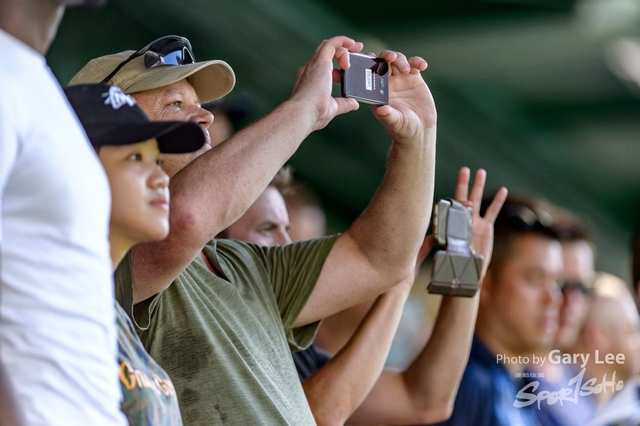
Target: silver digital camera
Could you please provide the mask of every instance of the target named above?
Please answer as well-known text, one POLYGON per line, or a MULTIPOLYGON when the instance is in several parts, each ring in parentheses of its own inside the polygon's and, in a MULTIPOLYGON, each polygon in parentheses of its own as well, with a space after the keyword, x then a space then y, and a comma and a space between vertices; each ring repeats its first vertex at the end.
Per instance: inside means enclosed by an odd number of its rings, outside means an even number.
POLYGON ((444 246, 446 250, 440 250, 435 254, 430 283, 428 287, 429 293, 457 296, 470 297, 474 296, 479 287, 483 262, 483 257, 474 253, 471 248, 473 240, 473 210, 452 199, 444 199, 437 202, 434 209, 434 232, 437 243, 444 246))

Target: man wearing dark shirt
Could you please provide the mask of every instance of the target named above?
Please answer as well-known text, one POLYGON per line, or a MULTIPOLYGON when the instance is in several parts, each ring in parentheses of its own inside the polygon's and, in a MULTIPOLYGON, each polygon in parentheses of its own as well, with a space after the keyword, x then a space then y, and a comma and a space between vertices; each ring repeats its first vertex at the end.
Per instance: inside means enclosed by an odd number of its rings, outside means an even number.
POLYGON ((495 223, 495 234, 493 256, 481 288, 479 312, 469 361, 463 376, 450 420, 439 424, 450 426, 533 426, 538 425, 534 411, 538 407, 529 394, 529 399, 519 397, 525 384, 522 380, 526 363, 540 347, 547 347, 552 343, 558 327, 558 310, 562 299, 558 283, 563 272, 562 251, 553 217, 541 200, 508 198, 495 223))

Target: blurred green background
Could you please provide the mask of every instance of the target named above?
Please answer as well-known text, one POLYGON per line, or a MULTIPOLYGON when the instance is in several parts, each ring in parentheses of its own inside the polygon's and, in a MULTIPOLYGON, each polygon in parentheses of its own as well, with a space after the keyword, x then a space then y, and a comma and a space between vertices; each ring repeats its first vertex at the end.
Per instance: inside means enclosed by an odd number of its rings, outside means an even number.
MULTIPOLYGON (((47 59, 62 85, 92 57, 128 49, 138 49, 159 36, 176 33, 190 38, 197 59, 224 59, 234 68, 238 81, 234 92, 253 97, 256 117, 262 116, 289 96, 298 67, 308 60, 321 40, 341 33, 365 42, 365 52, 388 48, 424 57, 430 66, 423 75, 434 95, 439 113, 437 158, 436 197, 451 196, 457 171, 462 166, 486 168, 490 192, 505 184, 512 192, 537 194, 581 216, 593 225, 598 249, 598 269, 629 278, 629 242, 640 212, 640 105, 636 78, 640 78, 640 1, 634 0, 436 0, 112 0, 101 10, 69 9, 47 59)), ((297 176, 317 190, 327 210, 333 230, 344 230, 365 206, 382 178, 389 139, 366 106, 358 111, 335 119, 327 128, 311 135, 291 160, 297 176)))

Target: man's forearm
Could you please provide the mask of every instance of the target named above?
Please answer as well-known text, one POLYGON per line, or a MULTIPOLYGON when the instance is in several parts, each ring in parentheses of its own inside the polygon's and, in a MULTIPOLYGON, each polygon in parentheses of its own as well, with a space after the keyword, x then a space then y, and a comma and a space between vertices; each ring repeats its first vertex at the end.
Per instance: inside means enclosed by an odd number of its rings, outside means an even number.
POLYGON ((170 186, 171 198, 170 233, 164 241, 136 246, 132 251, 132 267, 136 284, 134 298, 137 303, 163 290, 194 259, 205 244, 244 213, 263 191, 277 171, 295 151, 303 140, 313 129, 313 115, 310 106, 301 102, 287 101, 263 119, 197 158, 172 178, 170 186))
POLYGON ((368 207, 347 232, 366 256, 370 264, 386 270, 379 271, 386 279, 387 285, 399 282, 411 273, 415 265, 415 259, 429 224, 433 202, 435 163, 436 131, 435 126, 427 131, 421 140, 411 144, 394 144, 389 154, 387 168, 383 181, 368 207))
POLYGON ((395 285, 413 276, 416 257, 427 229, 432 211, 435 161, 435 125, 421 141, 401 146, 394 145, 389 155, 386 174, 370 205, 354 223, 350 229, 338 238, 325 263, 315 288, 294 324, 297 328, 379 295, 395 285))
POLYGON ((479 292, 473 298, 455 297, 448 296, 443 298, 432 334, 424 349, 404 374, 404 380, 412 399, 412 404, 419 412, 433 410, 440 413, 443 408, 448 408, 449 416, 454 403, 460 381, 468 360, 478 307, 479 297, 479 292))
POLYGON ((315 419, 319 425, 343 424, 362 402, 376 382, 382 370, 401 317, 403 307, 409 293, 410 286, 403 284, 378 297, 349 342, 326 364, 313 376, 303 382, 303 387, 315 419))
POLYGON ((470 298, 444 297, 431 337, 423 350, 404 373, 385 369, 366 399, 349 420, 349 424, 417 424, 441 422, 450 416, 463 372, 467 362, 477 309, 478 297, 470 298))

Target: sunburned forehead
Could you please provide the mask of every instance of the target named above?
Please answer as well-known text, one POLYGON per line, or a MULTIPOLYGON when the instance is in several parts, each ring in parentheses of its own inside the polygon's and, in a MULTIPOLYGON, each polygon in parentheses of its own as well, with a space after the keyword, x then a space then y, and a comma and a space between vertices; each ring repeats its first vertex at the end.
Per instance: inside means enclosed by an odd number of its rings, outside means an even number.
POLYGON ((156 95, 159 96, 169 97, 172 96, 179 96, 186 97, 188 100, 200 105, 200 101, 195 91, 195 90, 187 80, 188 79, 184 79, 179 81, 163 87, 152 90, 157 90, 156 95))

